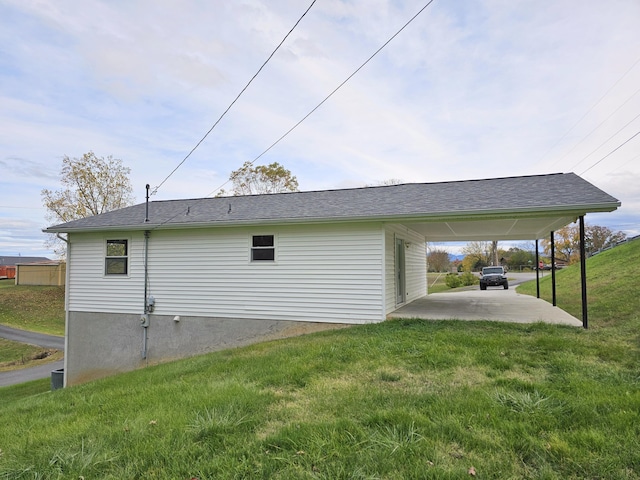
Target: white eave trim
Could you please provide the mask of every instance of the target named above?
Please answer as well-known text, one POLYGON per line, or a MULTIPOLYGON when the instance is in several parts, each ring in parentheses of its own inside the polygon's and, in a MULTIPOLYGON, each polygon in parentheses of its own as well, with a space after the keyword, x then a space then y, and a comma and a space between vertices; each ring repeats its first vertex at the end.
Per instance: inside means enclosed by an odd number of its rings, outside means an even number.
POLYGON ((516 209, 504 208, 480 211, 476 210, 454 211, 445 211, 421 214, 368 216, 364 217, 286 218, 238 220, 199 222, 165 223, 143 223, 132 225, 120 225, 66 228, 47 228, 42 231, 46 233, 70 233, 108 231, 128 231, 161 230, 200 228, 212 228, 255 225, 315 224, 338 223, 390 222, 401 223, 412 222, 416 223, 425 222, 476 220, 495 218, 560 217, 577 217, 589 213, 614 211, 621 205, 620 201, 613 203, 557 206, 559 207, 542 207, 538 206, 516 209))

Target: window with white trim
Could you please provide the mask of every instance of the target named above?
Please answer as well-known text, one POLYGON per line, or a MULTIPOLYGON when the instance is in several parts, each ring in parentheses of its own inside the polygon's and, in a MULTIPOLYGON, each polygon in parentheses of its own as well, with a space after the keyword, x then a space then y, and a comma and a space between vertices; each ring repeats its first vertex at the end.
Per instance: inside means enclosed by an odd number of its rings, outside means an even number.
POLYGON ((108 239, 106 242, 105 267, 105 275, 128 275, 128 239, 108 239))
POLYGON ((251 262, 270 261, 275 261, 275 244, 274 235, 252 235, 251 262))

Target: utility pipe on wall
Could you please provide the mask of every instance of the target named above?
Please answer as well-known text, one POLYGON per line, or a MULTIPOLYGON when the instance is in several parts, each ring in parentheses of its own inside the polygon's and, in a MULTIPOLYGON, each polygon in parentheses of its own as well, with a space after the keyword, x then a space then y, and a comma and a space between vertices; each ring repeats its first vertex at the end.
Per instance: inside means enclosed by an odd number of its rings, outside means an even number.
MULTIPOLYGON (((67 234, 67 238, 61 236, 58 232, 55 236, 66 243, 66 262, 67 262, 65 274, 65 326, 64 349, 65 352, 69 352, 69 293, 70 277, 71 243, 69 240, 69 234, 67 234)), ((68 372, 68 355, 64 354, 63 372, 68 372)), ((63 373, 63 389, 67 384, 67 375, 63 373)))
POLYGON ((141 319, 141 325, 143 329, 143 340, 142 359, 147 359, 147 345, 148 335, 149 319, 150 307, 148 299, 148 248, 150 232, 151 231, 147 230, 144 233, 144 302, 143 315, 141 319))

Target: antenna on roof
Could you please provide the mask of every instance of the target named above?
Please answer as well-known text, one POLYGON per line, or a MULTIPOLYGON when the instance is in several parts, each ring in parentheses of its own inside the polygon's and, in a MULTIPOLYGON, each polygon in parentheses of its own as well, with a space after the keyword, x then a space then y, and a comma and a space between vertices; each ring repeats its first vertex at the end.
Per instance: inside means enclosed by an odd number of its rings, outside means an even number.
POLYGON ((150 185, 148 184, 146 184, 146 199, 145 214, 145 218, 144 222, 147 223, 149 222, 149 195, 150 185))

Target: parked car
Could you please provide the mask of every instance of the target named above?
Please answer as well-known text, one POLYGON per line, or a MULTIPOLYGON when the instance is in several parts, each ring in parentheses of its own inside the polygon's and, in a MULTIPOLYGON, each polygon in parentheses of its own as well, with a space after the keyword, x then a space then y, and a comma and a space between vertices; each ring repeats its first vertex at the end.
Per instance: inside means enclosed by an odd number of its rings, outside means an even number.
POLYGON ((480 290, 486 290, 488 286, 502 286, 505 290, 509 288, 508 285, 508 280, 503 266, 491 266, 489 267, 484 267, 480 275, 480 290))

